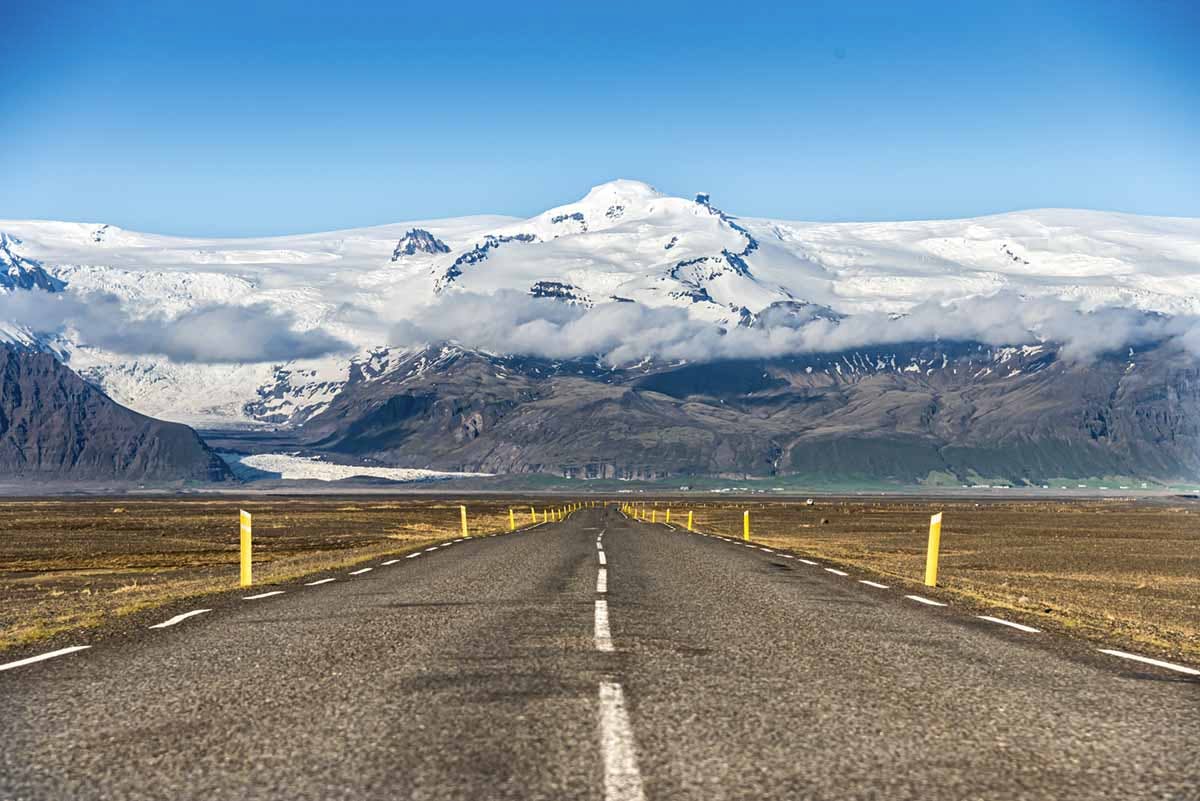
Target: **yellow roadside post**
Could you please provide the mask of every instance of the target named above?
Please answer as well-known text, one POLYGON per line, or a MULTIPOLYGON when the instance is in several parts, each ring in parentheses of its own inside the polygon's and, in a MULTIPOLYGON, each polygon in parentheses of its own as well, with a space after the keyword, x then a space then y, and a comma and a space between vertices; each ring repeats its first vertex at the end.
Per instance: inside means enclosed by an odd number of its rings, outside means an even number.
POLYGON ((536 511, 533 506, 530 506, 531 522, 537 524, 537 516, 536 511))
POLYGON ((937 580, 941 528, 942 524, 942 512, 931 516, 928 540, 926 569, 924 582, 926 586, 936 586, 937 580))
POLYGON ((689 510, 688 515, 687 529, 689 532, 693 531, 693 512, 689 510))
POLYGON ((240 585, 245 587, 252 585, 252 514, 240 509, 240 585))
POLYGON ((548 513, 549 515, 548 510, 544 508, 543 510, 542 517, 542 522, 545 523, 549 521, 548 513))
POLYGON ((665 523, 670 523, 671 510, 668 508, 665 513, 665 523))
POLYGON ((467 518, 467 507, 464 505, 460 505, 461 525, 462 536, 465 538, 469 536, 467 518))
POLYGON ((651 512, 651 522, 656 524, 657 520, 657 511, 658 510, 654 509, 651 512))
POLYGON ((748 542, 751 538, 750 533, 750 514, 748 510, 743 512, 743 539, 748 542))
POLYGON ((514 511, 510 507, 509 512, 510 531, 514 531, 516 527, 514 511))

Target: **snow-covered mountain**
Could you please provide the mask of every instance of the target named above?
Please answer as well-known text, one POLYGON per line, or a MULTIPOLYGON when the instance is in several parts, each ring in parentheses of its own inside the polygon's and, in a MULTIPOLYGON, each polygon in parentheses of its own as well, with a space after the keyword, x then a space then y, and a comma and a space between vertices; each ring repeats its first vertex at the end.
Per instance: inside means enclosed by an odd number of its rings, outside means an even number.
POLYGON ((51 347, 78 372, 125 406, 159 418, 209 426, 297 423, 327 409, 350 378, 371 379, 412 361, 389 345, 392 328, 438 301, 468 293, 517 292, 586 308, 625 300, 647 308, 679 308, 692 318, 728 327, 748 324, 771 304, 805 303, 832 317, 877 312, 904 314, 922 301, 963 299, 1009 290, 1027 298, 1062 298, 1090 307, 1118 306, 1171 315, 1200 314, 1200 221, 1071 210, 1038 210, 962 220, 885 223, 809 223, 735 217, 703 193, 691 199, 665 196, 642 182, 619 180, 596 187, 580 200, 526 219, 490 216, 427 220, 317 234, 247 239, 201 239, 142 234, 103 224, 0 220, 0 283, 7 292, 61 291, 85 301, 115 294, 129 319, 181 320, 190 312, 216 305, 276 310, 297 331, 321 332, 348 344, 345 352, 294 361, 197 361, 97 346, 70 329, 52 336, 29 325, 0 324, 4 338, 51 347))

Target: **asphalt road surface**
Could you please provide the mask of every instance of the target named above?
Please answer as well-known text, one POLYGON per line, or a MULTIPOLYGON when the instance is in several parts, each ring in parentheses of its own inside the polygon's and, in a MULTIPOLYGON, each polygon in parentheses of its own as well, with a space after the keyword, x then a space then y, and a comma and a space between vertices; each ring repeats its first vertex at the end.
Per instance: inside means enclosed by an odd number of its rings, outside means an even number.
POLYGON ((923 799, 1200 799, 1200 682, 1191 673, 1134 661, 1055 634, 1017 629, 949 606, 933 606, 808 559, 626 519, 612 508, 580 510, 566 521, 510 535, 466 540, 360 571, 256 590, 283 594, 215 599, 204 613, 162 619, 169 625, 96 641, 94 647, 34 662, 0 665, 0 799, 923 799))

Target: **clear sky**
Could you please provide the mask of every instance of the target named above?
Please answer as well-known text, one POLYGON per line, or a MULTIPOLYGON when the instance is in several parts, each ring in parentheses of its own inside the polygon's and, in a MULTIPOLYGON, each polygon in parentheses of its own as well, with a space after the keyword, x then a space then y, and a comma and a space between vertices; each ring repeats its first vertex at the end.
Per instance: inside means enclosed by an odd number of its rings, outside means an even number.
POLYGON ((853 220, 955 217, 1034 207, 1079 207, 1200 217, 1200 2, 1090 0, 788 3, 720 2, 377 2, 27 2, 0 0, 0 106, 0 217, 85 220, 168 234, 235 235, 301 232, 470 213, 532 214, 582 196, 590 186, 617 177, 641 179, 673 195, 710 191, 716 204, 735 214, 793 219, 853 220))

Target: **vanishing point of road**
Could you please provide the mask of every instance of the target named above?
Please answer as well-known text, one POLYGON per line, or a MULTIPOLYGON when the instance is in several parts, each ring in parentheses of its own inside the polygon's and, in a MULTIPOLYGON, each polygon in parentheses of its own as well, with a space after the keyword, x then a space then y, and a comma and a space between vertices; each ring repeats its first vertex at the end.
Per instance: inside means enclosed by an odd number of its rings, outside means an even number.
POLYGON ((564 521, 505 535, 452 541, 414 555, 222 599, 83 650, 0 670, 0 799, 608 799, 923 799, 1200 799, 1200 683, 1192 675, 1111 656, 1070 638, 978 617, 797 555, 633 521, 611 508, 580 510, 564 521))

